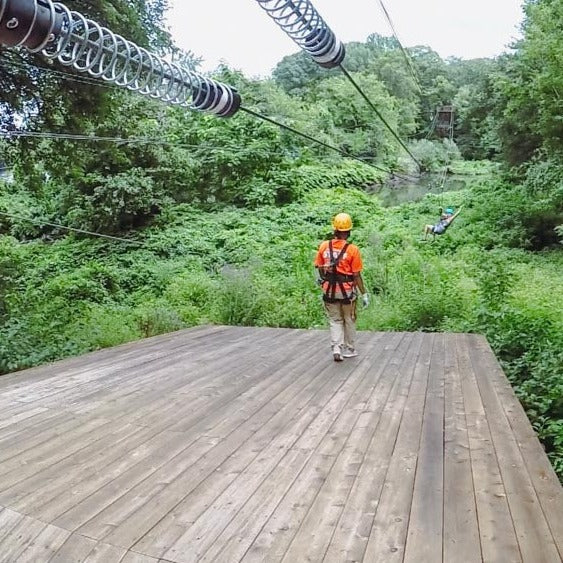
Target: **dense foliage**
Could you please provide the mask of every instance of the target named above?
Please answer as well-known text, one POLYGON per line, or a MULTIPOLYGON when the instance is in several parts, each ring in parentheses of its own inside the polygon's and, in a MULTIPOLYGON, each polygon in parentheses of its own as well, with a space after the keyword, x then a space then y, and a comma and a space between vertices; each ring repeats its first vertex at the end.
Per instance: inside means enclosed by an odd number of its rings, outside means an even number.
MULTIPOLYGON (((354 240, 364 249, 367 283, 376 303, 360 318, 360 328, 371 330, 469 331, 486 334, 559 473, 563 477, 563 261, 563 147, 562 143, 563 9, 559 1, 537 0, 526 2, 525 36, 512 53, 493 60, 443 60, 427 46, 409 48, 413 69, 407 66, 395 40, 373 35, 364 43, 348 44, 347 68, 402 138, 410 138, 409 147, 426 170, 435 172, 434 191, 423 199, 384 209, 376 194, 383 184, 407 192, 404 175, 415 172, 411 160, 340 73, 323 71, 301 53, 284 58, 270 80, 251 80, 225 67, 216 76, 240 89, 248 106, 375 164, 376 168, 331 153, 281 129, 241 113, 229 121, 165 106, 115 89, 103 89, 26 67, 38 61, 20 53, 2 52, 11 61, 0 70, 10 85, 0 93, 2 128, 32 130, 45 136, 18 140, 0 140, 0 162, 13 170, 13 181, 0 181, 0 374, 88 351, 201 323, 317 328, 325 325, 311 264, 316 244, 328 234, 330 216, 345 209, 355 220, 354 240), (420 230, 444 204, 465 207, 455 226, 435 243, 422 242, 420 230), (437 106, 451 103, 456 107, 455 141, 439 137, 434 119, 437 106), (122 237, 134 244, 71 234, 56 224, 122 237), (467 178, 464 190, 446 193, 443 179, 454 174, 467 178), (51 138, 55 132, 81 133, 95 138, 79 142, 51 138)), ((167 36, 155 25, 165 6, 164 1, 102 0, 78 7, 144 45, 172 53, 167 36)), ((198 61, 188 53, 184 60, 192 66, 198 61)))

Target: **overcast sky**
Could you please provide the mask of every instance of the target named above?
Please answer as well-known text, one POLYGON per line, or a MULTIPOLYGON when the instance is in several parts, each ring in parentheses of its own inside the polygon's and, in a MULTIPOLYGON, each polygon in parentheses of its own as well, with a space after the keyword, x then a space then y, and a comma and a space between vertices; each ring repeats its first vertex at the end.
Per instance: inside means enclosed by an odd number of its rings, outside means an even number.
MULTIPOLYGON (((178 45, 185 50, 190 50, 204 59, 203 70, 213 70, 221 60, 251 76, 267 76, 283 56, 296 52, 298 48, 275 24, 254 0, 170 0, 169 26, 178 45)), ((388 0, 384 0, 385 4, 403 46, 428 45, 443 57, 456 56, 464 59, 495 56, 507 50, 510 43, 519 37, 519 26, 523 18, 522 0, 388 0)), ((370 33, 376 32, 390 37, 392 32, 383 14, 378 0, 313 0, 315 7, 342 41, 364 41, 370 33)))

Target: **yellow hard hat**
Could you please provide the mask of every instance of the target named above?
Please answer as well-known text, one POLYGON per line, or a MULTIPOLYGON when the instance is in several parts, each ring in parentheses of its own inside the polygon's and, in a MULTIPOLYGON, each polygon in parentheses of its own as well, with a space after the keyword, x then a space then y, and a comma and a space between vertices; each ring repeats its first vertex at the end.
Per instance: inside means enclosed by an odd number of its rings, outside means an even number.
POLYGON ((332 223, 334 230, 339 231, 350 231, 352 228, 352 220, 349 214, 345 213, 338 213, 333 219, 332 223))

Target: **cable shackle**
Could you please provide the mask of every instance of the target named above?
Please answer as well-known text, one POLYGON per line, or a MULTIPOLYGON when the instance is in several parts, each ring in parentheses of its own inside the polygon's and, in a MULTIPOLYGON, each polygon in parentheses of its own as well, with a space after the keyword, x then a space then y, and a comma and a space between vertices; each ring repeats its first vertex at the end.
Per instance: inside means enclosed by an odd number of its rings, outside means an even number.
POLYGON ((309 0, 256 0, 259 4, 285 33, 304 50, 322 67, 328 69, 337 67, 343 62, 346 53, 344 45, 337 39, 334 33, 326 23, 309 0))
POLYGON ((47 58, 93 77, 171 104, 211 113, 223 117, 230 117, 240 109, 241 97, 234 88, 201 75, 155 55, 94 22, 78 12, 69 10, 65 5, 51 0, 0 0, 0 44, 9 47, 23 46, 31 52, 39 52, 47 58))

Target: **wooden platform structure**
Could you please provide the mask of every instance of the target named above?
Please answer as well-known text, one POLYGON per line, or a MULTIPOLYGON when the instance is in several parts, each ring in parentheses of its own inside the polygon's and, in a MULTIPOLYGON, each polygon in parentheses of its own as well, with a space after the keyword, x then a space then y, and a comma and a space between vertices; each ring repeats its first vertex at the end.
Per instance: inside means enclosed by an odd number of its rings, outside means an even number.
POLYGON ((484 338, 472 334, 359 333, 360 357, 333 363, 325 331, 212 327, 198 327, 0 378, 0 561, 12 563, 34 562, 144 563, 205 561, 238 562, 461 562, 560 562, 563 552, 563 490, 511 388, 484 338))

